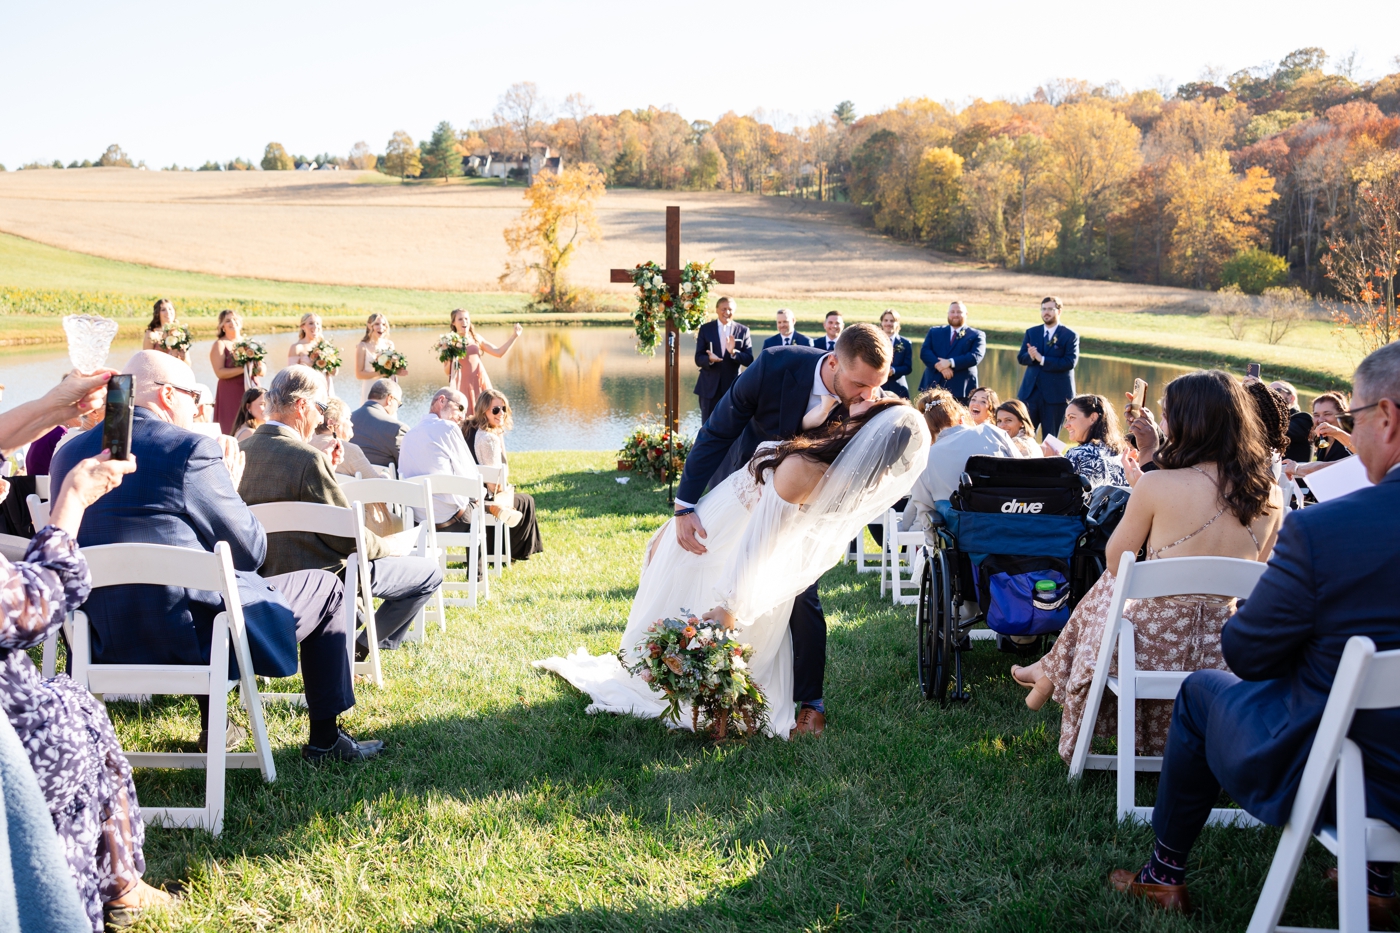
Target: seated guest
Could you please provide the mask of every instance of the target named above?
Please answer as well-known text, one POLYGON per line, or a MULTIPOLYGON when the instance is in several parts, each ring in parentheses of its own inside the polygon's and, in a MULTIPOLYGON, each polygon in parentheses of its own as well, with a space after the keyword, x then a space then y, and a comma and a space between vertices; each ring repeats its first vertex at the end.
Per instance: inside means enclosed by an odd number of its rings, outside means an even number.
POLYGON ((350 420, 361 447, 370 463, 381 467, 398 464, 401 439, 409 428, 395 417, 402 400, 402 388, 391 379, 379 379, 372 383, 368 391, 368 400, 351 414, 350 420))
MULTIPOLYGON (((1380 651, 1400 649, 1393 594, 1400 546, 1393 524, 1400 509, 1400 359, 1400 344, 1390 343, 1365 358, 1355 372, 1354 426, 1350 435, 1373 486, 1291 514, 1281 531, 1270 563, 1249 598, 1221 633, 1221 651, 1230 671, 1208 670, 1189 675, 1175 701, 1152 819, 1157 845, 1140 871, 1117 870, 1110 875, 1114 888, 1172 909, 1189 910, 1184 877, 1188 856, 1222 790, 1254 817, 1277 827, 1286 823, 1347 640, 1354 636, 1369 637, 1380 651)), ((1400 828, 1400 710, 1358 710, 1348 735, 1360 748, 1365 768, 1367 816, 1400 828)), ((1399 909, 1390 864, 1372 863, 1367 880, 1372 929, 1387 929, 1399 909)), ((1168 444, 1176 444, 1174 421, 1168 444)))
MULTIPOLYGON (((461 427, 465 419, 466 399, 459 391, 445 386, 434 395, 427 415, 404 435, 400 459, 401 476, 405 478, 442 474, 469 477, 478 476, 477 465, 467 446, 461 427)), ((469 533, 474 503, 467 497, 435 492, 432 519, 438 531, 469 533)), ((418 521, 429 520, 422 510, 415 509, 418 521)))
POLYGON ((369 461, 362 449, 351 441, 355 435, 348 405, 338 398, 333 396, 327 399, 321 423, 316 429, 309 443, 329 456, 332 449, 338 451, 332 462, 335 472, 339 474, 364 478, 372 478, 383 475, 369 461))
POLYGON ((900 336, 900 318, 898 312, 889 308, 881 315, 881 326, 892 345, 891 377, 882 388, 884 392, 906 399, 910 396, 907 378, 913 367, 912 343, 907 339, 900 336))
POLYGON ((246 390, 235 420, 232 433, 236 441, 241 442, 251 435, 266 419, 266 388, 256 386, 246 390))
POLYGON ((1284 397, 1257 379, 1248 378, 1242 383, 1250 398, 1264 436, 1265 443, 1271 454, 1273 471, 1276 481, 1281 477, 1283 455, 1289 446, 1288 429, 1291 415, 1284 397))
MULTIPOLYGON (((473 417, 464 425, 463 432, 468 449, 480 465, 501 465, 507 462, 504 436, 513 426, 509 403, 502 393, 494 389, 487 389, 479 397, 473 417)), ((510 528, 510 553, 513 560, 524 560, 543 549, 535 513, 535 503, 531 495, 515 492, 512 505, 493 504, 489 501, 501 491, 498 485, 487 483, 488 503, 485 508, 510 528)), ((488 553, 494 553, 493 528, 487 528, 488 553)))
POLYGON ((1039 458, 1044 456, 1044 452, 1034 438, 1029 413, 1024 403, 1018 399, 1012 399, 1000 404, 996 409, 996 425, 1008 434, 1017 456, 1024 458, 1039 458))
POLYGON ((1316 459, 1310 463, 1285 464, 1285 470, 1298 477, 1304 477, 1315 471, 1352 455, 1352 441, 1348 432, 1352 422, 1348 409, 1348 399, 1342 392, 1330 391, 1319 395, 1314 401, 1312 407, 1314 425, 1310 438, 1316 453, 1316 459))
POLYGON ((921 393, 914 405, 923 414, 933 439, 927 466, 912 490, 900 523, 900 530, 917 530, 923 528, 923 516, 933 511, 935 502, 948 499, 957 488, 969 457, 977 455, 1015 457, 1016 453, 1006 432, 991 424, 975 425, 966 409, 946 389, 934 388, 921 393))
POLYGON ((29 445, 25 458, 25 474, 32 476, 48 475, 52 458, 56 448, 72 429, 66 425, 59 425, 29 445))
POLYGON ((204 384, 197 383, 193 386, 199 392, 194 423, 215 423, 215 400, 214 391, 204 384))
POLYGON ((1286 381, 1279 380, 1270 383, 1270 387, 1286 401, 1289 411, 1289 424, 1287 432, 1289 444, 1283 458, 1299 463, 1310 462, 1312 452, 1309 440, 1313 425, 1312 415, 1300 410, 1297 392, 1294 386, 1286 381))
MULTIPOLYGON (((81 547, 119 543, 154 543, 211 551, 219 540, 228 543, 235 568, 255 672, 263 676, 282 677, 296 673, 298 641, 311 735, 301 754, 311 760, 360 761, 379 753, 381 741, 358 742, 338 726, 338 716, 355 705, 341 610, 344 589, 333 574, 307 569, 262 578, 256 574, 269 547, 264 530, 235 490, 245 463, 231 437, 213 438, 192 432, 196 394, 193 372, 185 362, 154 350, 134 354, 125 371, 133 376, 132 455, 147 466, 88 509, 77 538, 81 547)), ((130 585, 101 588, 83 606, 92 630, 91 648, 96 664, 207 664, 213 620, 224 608, 218 594, 175 586, 130 585)), ((57 483, 80 460, 100 452, 102 431, 99 426, 68 443, 54 458, 53 482, 57 483)), ((201 698, 206 726, 199 745, 207 745, 207 699, 201 698)))
POLYGON ((979 386, 972 390, 966 406, 974 424, 981 425, 995 420, 995 413, 1000 404, 999 396, 991 387, 979 386))
MULTIPOLYGON (((309 442, 328 403, 325 378, 309 367, 294 364, 277 373, 268 389, 268 421, 240 446, 247 460, 239 491, 250 504, 292 501, 320 503, 343 508, 350 506, 334 477, 330 461, 309 442)), ((360 555, 361 565, 368 564, 373 595, 384 600, 375 613, 380 649, 395 649, 403 641, 414 618, 440 584, 442 577, 435 562, 427 558, 389 555, 389 548, 382 537, 367 529, 365 533, 367 553, 360 555)), ((346 559, 356 548, 354 539, 301 532, 283 532, 270 536, 263 572, 271 574, 315 569, 328 571, 343 579, 346 559)), ((361 634, 356 656, 362 659, 368 653, 366 638, 361 634)))
MULTIPOLYGON (((1069 459, 1078 474, 1088 479, 1092 487, 1103 485, 1128 485, 1121 460, 1124 444, 1115 409, 1104 397, 1096 395, 1080 395, 1071 400, 1066 409, 1064 424, 1066 432, 1075 446, 1065 451, 1064 456, 1069 459)), ((1046 456, 1057 456, 1048 439, 1042 448, 1046 456)))
POLYGON ((779 308, 775 315, 777 333, 765 339, 761 349, 767 349, 777 346, 811 346, 812 342, 810 338, 795 331, 796 316, 789 309, 779 308))
MULTIPOLYGON (((1266 561, 1283 517, 1282 496, 1270 470, 1270 455, 1247 393, 1233 377, 1217 370, 1180 376, 1167 385, 1162 400, 1167 439, 1154 455, 1158 468, 1138 479, 1123 517, 1104 551, 1107 569, 1078 604, 1050 652, 1030 667, 1012 667, 1013 678, 1031 690, 1026 704, 1036 710, 1052 695, 1063 708, 1059 752, 1067 763, 1073 754, 1103 635, 1116 572, 1124 552, 1136 553, 1146 544, 1148 560, 1170 557, 1217 556, 1266 561)), ((1129 603, 1124 617, 1134 624, 1137 658, 1142 669, 1194 670, 1225 667, 1219 648, 1220 631, 1234 611, 1234 600, 1207 596, 1146 599, 1129 603)), ((1171 702, 1139 700, 1137 750, 1140 755, 1159 755, 1166 740, 1171 702)), ((1106 695, 1095 730, 1111 736, 1116 724, 1116 705, 1106 695)))

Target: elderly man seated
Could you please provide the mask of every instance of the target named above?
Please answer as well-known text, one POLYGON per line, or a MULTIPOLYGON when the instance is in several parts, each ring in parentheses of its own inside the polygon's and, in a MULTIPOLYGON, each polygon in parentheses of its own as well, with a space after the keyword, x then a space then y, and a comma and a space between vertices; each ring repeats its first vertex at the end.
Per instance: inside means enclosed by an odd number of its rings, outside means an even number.
MULTIPOLYGON (((324 378, 309 366, 293 365, 276 374, 267 392, 268 421, 240 444, 247 461, 239 491, 249 504, 276 502, 307 502, 349 507, 327 457, 308 443, 321 419, 328 395, 324 378)), ((410 624, 443 580, 436 563, 426 558, 390 556, 390 546, 378 535, 366 529, 366 552, 359 559, 368 563, 373 595, 384 599, 376 614, 380 649, 395 649, 407 635, 410 624)), ((312 569, 325 570, 343 576, 347 558, 355 549, 354 539, 298 532, 272 534, 263 569, 268 574, 312 569)), ((362 635, 356 656, 363 658, 367 653, 367 643, 362 635)))
MULTIPOLYGON (((80 547, 122 543, 154 543, 212 551, 216 542, 227 541, 232 554, 255 671, 269 677, 294 675, 298 642, 311 735, 302 752, 307 759, 362 760, 379 753, 381 741, 357 741, 338 726, 338 716, 355 705, 341 610, 344 589, 335 575, 311 568, 259 578, 268 547, 265 531, 235 490, 244 460, 230 437, 215 439, 191 431, 198 397, 194 375, 187 363, 159 351, 140 351, 124 370, 133 377, 134 405, 131 452, 142 468, 87 509, 77 536, 80 547)), ((91 624, 93 660, 98 663, 207 664, 214 617, 224 608, 216 594, 175 586, 125 585, 97 589, 83 606, 91 624)), ((101 453, 103 429, 99 426, 73 439, 55 454, 51 474, 55 489, 78 462, 101 453)), ((207 727, 207 698, 202 703, 207 727)), ((240 737, 231 729, 231 745, 240 737)))
MULTIPOLYGON (((462 476, 478 476, 477 464, 467 448, 461 428, 466 416, 466 399, 462 392, 444 386, 431 400, 429 413, 413 428, 404 435, 400 459, 401 477, 410 477, 443 474, 462 476)), ((469 532, 474 503, 466 497, 447 494, 434 494, 433 519, 437 530, 448 532, 469 532)), ((417 521, 427 520, 422 510, 415 509, 417 521)))
POLYGON ((399 462, 401 441, 408 428, 395 417, 402 400, 402 389, 397 382, 387 379, 378 379, 370 387, 365 404, 351 413, 350 420, 356 440, 371 464, 382 467, 399 462))

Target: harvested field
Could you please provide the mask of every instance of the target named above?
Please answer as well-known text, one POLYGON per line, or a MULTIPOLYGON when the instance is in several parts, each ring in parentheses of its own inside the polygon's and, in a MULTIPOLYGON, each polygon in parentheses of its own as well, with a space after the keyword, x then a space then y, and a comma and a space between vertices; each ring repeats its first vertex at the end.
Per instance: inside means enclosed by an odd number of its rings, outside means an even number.
MULTIPOLYGON (((0 174, 0 231, 79 252, 170 269, 305 283, 461 291, 495 291, 507 255, 501 233, 522 207, 521 189, 478 183, 390 185, 356 183, 362 173, 248 172, 173 173, 97 168, 0 174)), ((1200 293, 1182 289, 1065 279, 979 268, 880 236, 864 226, 863 213, 850 205, 720 193, 611 190, 600 203, 604 240, 584 248, 570 271, 573 280, 626 294, 626 286, 607 286, 608 268, 663 257, 664 206, 682 205, 686 258, 710 258, 740 274, 735 295, 771 297, 820 296, 942 302, 956 296, 980 304, 1035 305, 1044 294, 1061 294, 1074 306, 1122 310, 1203 308, 1200 293)))

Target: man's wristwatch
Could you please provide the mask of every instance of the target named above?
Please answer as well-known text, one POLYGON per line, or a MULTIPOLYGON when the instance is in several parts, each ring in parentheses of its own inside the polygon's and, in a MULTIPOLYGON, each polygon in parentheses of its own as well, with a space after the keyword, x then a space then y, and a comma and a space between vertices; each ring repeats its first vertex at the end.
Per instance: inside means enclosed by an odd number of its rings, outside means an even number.
POLYGON ((673 517, 681 517, 687 515, 692 514, 697 510, 693 507, 689 507, 677 510, 676 510, 673 517))

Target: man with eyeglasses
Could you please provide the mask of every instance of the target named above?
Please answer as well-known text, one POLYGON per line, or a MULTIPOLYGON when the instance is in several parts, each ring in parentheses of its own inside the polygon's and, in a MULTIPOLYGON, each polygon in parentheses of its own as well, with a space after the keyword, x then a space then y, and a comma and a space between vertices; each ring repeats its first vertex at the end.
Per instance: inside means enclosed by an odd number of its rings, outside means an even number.
MULTIPOLYGON (((296 674, 299 651, 311 733, 303 752, 308 758, 359 761, 377 754, 382 742, 356 741, 339 728, 338 717, 355 703, 342 611, 343 587, 336 575, 315 568, 259 577, 268 549, 268 537, 237 491, 246 460, 230 436, 210 437, 192 431, 199 394, 193 373, 187 363, 155 350, 136 353, 124 371, 132 376, 134 403, 131 450, 139 469, 87 510, 77 539, 82 547, 121 543, 154 543, 210 551, 222 540, 231 548, 255 672, 272 678, 296 674)), ((96 589, 83 607, 89 618, 94 662, 108 664, 207 664, 213 620, 224 608, 217 594, 172 586, 131 585, 96 589)), ((55 454, 51 469, 55 489, 76 463, 101 451, 102 431, 100 424, 66 444, 55 454)), ((207 697, 199 697, 204 728, 198 745, 207 752, 207 697)), ((227 745, 233 749, 247 737, 243 729, 230 726, 227 745)))
MULTIPOLYGON (((324 377, 309 367, 293 364, 275 375, 266 393, 268 420, 240 445, 248 461, 239 491, 250 505, 271 502, 309 502, 345 508, 349 506, 328 458, 308 442, 323 418, 327 388, 324 377)), ((383 538, 365 529, 366 553, 359 558, 370 566, 372 594, 384 600, 376 613, 380 650, 396 649, 407 635, 412 621, 443 580, 436 561, 419 557, 392 555, 390 546, 383 538)), ((269 541, 265 572, 278 573, 304 569, 328 570, 343 578, 347 557, 356 550, 353 539, 298 532, 273 534, 269 541)), ((357 660, 366 657, 369 647, 362 634, 356 648, 357 660)))
MULTIPOLYGON (((461 428, 466 418, 466 396, 454 389, 445 387, 438 390, 431 401, 429 413, 403 436, 400 455, 400 471, 404 478, 442 474, 462 476, 478 476, 477 464, 466 444, 461 428)), ((432 519, 438 531, 467 533, 470 529, 469 520, 475 505, 468 497, 448 494, 434 494, 432 519)), ((427 519, 420 509, 416 511, 419 522, 427 519)), ((478 574, 483 573, 484 561, 478 565, 478 574)))

